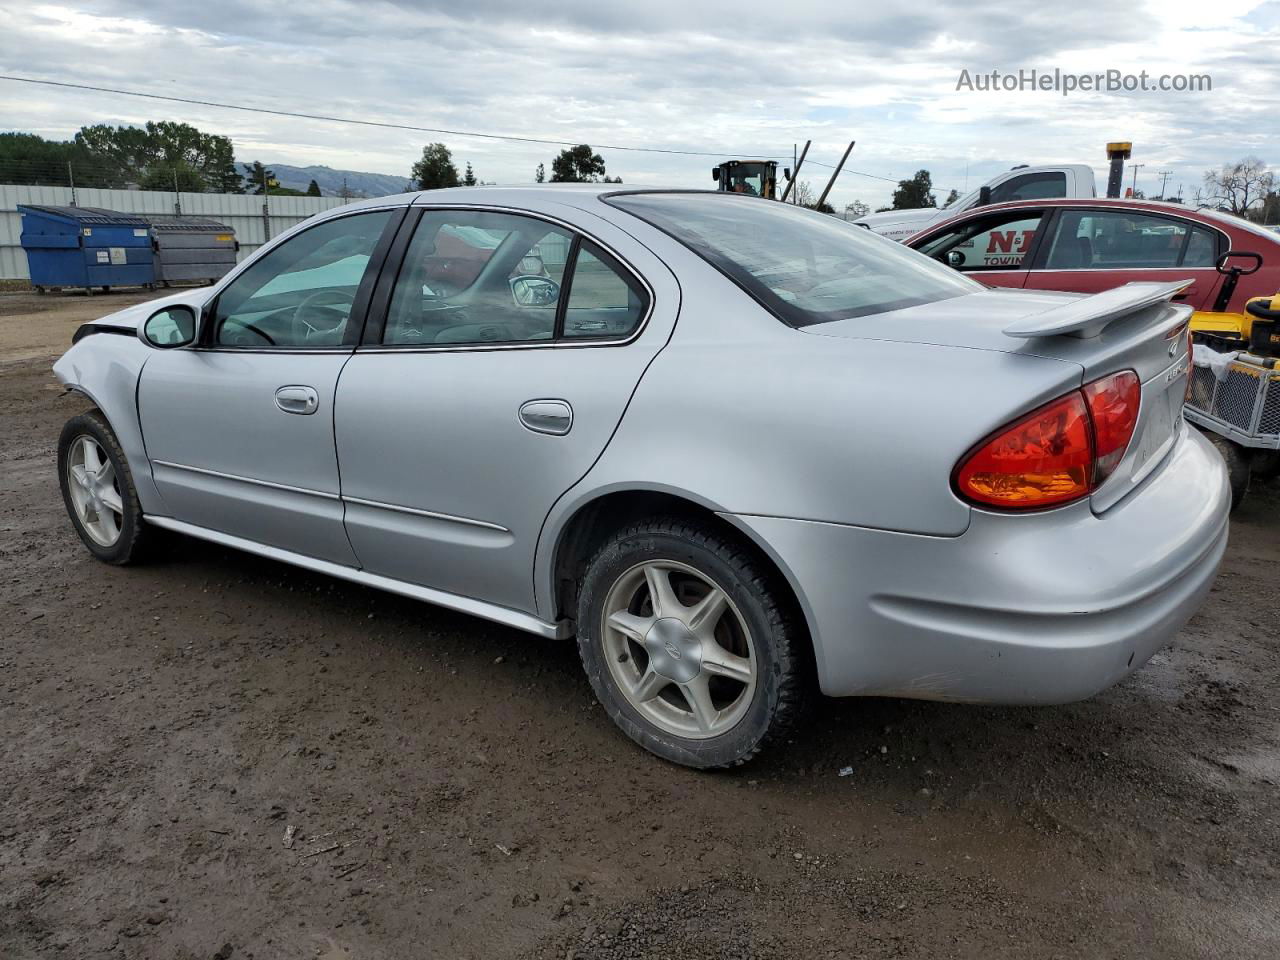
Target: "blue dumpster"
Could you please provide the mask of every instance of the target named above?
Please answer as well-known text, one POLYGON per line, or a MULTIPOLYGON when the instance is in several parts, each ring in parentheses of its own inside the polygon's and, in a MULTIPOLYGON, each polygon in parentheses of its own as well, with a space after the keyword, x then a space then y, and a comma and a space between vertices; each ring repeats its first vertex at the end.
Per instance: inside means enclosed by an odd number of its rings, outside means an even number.
POLYGON ((21 244, 26 252, 32 285, 42 292, 47 288, 84 287, 90 294, 95 287, 103 289, 120 286, 153 286, 155 278, 150 224, 143 217, 97 208, 66 206, 20 205, 16 208, 22 216, 21 244))

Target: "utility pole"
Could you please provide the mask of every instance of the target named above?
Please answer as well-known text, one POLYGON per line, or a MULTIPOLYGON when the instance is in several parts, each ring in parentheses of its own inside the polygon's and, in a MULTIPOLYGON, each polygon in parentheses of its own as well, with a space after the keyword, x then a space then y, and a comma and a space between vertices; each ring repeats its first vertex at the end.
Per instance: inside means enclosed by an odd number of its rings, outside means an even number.
MULTIPOLYGON (((781 197, 781 202, 786 202, 788 196, 797 182, 799 171, 807 155, 811 140, 807 140, 797 159, 792 171, 791 177, 787 184, 781 197)), ((795 202, 798 202, 798 189, 797 192, 797 198, 795 202)))
POLYGON ((850 141, 843 155, 821 195, 815 205, 815 209, 820 210, 843 167, 856 141, 850 141))
POLYGON ((269 219, 268 192, 269 188, 267 179, 265 166, 261 166, 261 183, 263 194, 263 202, 262 211, 264 231, 264 242, 271 240, 271 233, 269 219))
POLYGON ((176 165, 172 170, 173 185, 175 196, 174 209, 175 215, 181 215, 180 195, 178 185, 177 170, 176 165))
POLYGON ((77 197, 72 162, 67 160, 67 166, 69 181, 71 192, 71 206, 77 206, 77 197))
POLYGON ((1173 172, 1169 170, 1159 171, 1159 175, 1161 179, 1161 187, 1158 199, 1163 200, 1165 197, 1167 183, 1173 172))
POLYGON ((1138 170, 1146 164, 1132 164, 1130 165, 1133 172, 1133 182, 1131 188, 1131 195, 1136 195, 1136 183, 1138 170))

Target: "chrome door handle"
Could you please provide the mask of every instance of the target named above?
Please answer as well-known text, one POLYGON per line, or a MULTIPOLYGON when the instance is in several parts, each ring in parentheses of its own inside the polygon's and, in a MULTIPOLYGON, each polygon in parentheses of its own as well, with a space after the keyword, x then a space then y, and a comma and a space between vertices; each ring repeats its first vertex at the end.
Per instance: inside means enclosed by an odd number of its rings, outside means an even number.
POLYGON ((534 432, 558 436, 567 434, 572 427, 573 417, 572 408, 568 402, 556 399, 538 399, 525 402, 519 409, 519 418, 523 426, 534 432))
POLYGON ((305 415, 314 414, 319 408, 318 395, 314 388, 302 385, 286 385, 277 389, 275 393, 275 402, 278 408, 284 412, 292 414, 305 415))

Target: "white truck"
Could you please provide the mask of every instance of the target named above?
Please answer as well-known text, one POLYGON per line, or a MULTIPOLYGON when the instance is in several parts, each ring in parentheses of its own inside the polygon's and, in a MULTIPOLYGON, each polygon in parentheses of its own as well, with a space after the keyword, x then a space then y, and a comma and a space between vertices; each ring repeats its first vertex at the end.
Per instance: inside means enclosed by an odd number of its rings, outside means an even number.
POLYGON ((1025 199, 1058 198, 1091 198, 1096 196, 1094 171, 1087 165, 1068 165, 1030 166, 1022 165, 995 177, 977 189, 942 208, 924 208, 886 211, 870 214, 854 221, 878 234, 900 242, 928 227, 984 203, 996 203, 1025 199))

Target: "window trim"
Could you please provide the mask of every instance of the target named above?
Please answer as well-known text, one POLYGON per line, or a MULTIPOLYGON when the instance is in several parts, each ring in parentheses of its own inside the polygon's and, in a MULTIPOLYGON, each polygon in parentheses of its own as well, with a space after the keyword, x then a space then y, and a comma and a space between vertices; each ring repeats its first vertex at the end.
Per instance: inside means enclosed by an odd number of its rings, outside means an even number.
MULTIPOLYGON (((1215 234, 1218 257, 1230 247, 1230 238, 1225 232, 1210 224, 1171 213, 1134 208, 1123 208, 1106 206, 1073 205, 1053 208, 1053 221, 1050 225, 1050 230, 1055 236, 1060 222, 1064 219, 1066 213, 1079 211, 1086 214, 1125 214, 1148 217, 1187 225, 1188 231, 1178 258, 1184 257, 1193 228, 1200 227, 1215 234)), ((1046 242, 1037 251, 1037 259, 1029 269, 1036 272, 1058 273, 1093 272, 1137 272, 1203 270, 1215 270, 1215 266, 1201 267, 1172 266, 1168 267, 1114 267, 1100 266, 1061 268, 1050 268, 1046 266, 1050 244, 1046 242)))
MULTIPOLYGON (((508 350, 528 350, 606 348, 625 346, 637 340, 645 331, 656 308, 656 293, 646 277, 610 244, 576 224, 550 214, 518 207, 495 204, 455 204, 414 204, 410 209, 415 213, 402 222, 403 239, 397 234, 395 244, 380 274, 376 301, 371 302, 362 337, 354 349, 358 353, 388 353, 393 352, 426 353, 488 352, 508 350), (634 330, 624 337, 570 338, 554 339, 489 343, 485 342, 431 345, 382 343, 391 300, 404 267, 410 243, 419 223, 428 213, 448 211, 501 213, 541 221, 572 233, 571 254, 576 266, 576 253, 582 239, 589 240, 607 253, 639 282, 647 297, 646 306, 634 330), (382 278, 389 275, 391 279, 382 286, 382 278)), ((557 310, 557 326, 563 322, 561 316, 567 304, 567 291, 573 285, 570 273, 570 282, 562 291, 557 310)))
POLYGON ((202 309, 199 337, 190 349, 213 353, 252 353, 318 355, 323 354, 346 354, 353 351, 363 333, 373 292, 385 266, 387 254, 410 208, 406 203, 357 209, 326 218, 277 238, 278 242, 264 245, 260 254, 247 260, 220 286, 215 295, 202 309), (225 292, 256 263, 291 240, 319 227, 355 216, 391 212, 390 217, 374 247, 353 301, 349 322, 340 345, 308 347, 294 345, 282 346, 263 345, 239 346, 212 342, 217 306, 225 292))

